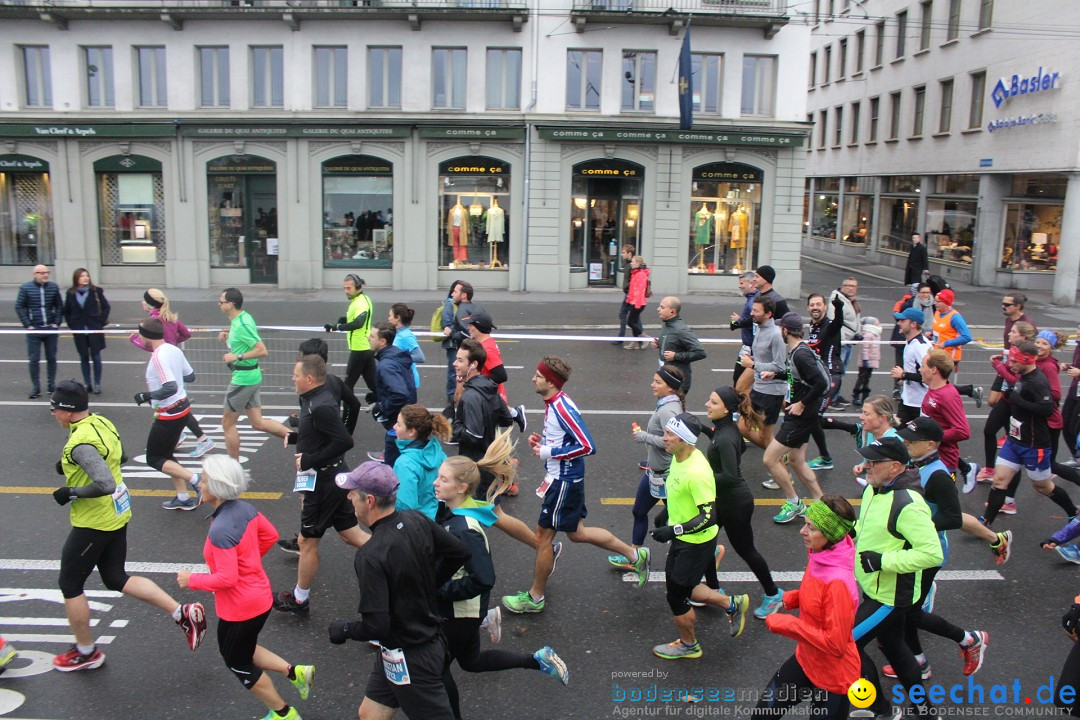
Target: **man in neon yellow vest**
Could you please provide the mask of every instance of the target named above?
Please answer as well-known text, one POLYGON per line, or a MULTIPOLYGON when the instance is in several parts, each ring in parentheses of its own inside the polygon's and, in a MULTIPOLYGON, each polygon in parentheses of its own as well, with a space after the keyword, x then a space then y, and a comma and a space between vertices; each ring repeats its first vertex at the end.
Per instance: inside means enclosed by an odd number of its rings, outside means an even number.
MULTIPOLYGON (((350 390, 353 390, 358 379, 362 374, 371 396, 375 391, 375 357, 370 345, 369 337, 372 325, 374 308, 372 300, 363 291, 364 282, 357 274, 348 274, 342 285, 345 295, 350 300, 346 316, 340 317, 336 323, 326 323, 323 328, 328 332, 337 331, 347 332, 347 342, 350 353, 347 365, 345 381, 350 390)), ((373 398, 368 397, 368 403, 372 402, 373 398)))
POLYGON ((54 491, 53 497, 60 506, 69 505, 72 528, 62 550, 59 581, 68 621, 76 642, 67 652, 54 657, 53 666, 61 672, 95 669, 103 664, 106 656, 96 645, 91 631, 90 608, 84 590, 85 581, 96 566, 106 588, 134 597, 169 613, 184 632, 190 649, 195 651, 206 633, 205 610, 200 603, 180 604, 148 578, 126 575, 126 528, 131 518, 131 499, 122 477, 123 448, 115 426, 103 416, 89 413, 86 387, 73 381, 64 381, 57 386, 51 397, 51 412, 58 424, 71 432, 55 469, 65 477, 65 484, 54 491))

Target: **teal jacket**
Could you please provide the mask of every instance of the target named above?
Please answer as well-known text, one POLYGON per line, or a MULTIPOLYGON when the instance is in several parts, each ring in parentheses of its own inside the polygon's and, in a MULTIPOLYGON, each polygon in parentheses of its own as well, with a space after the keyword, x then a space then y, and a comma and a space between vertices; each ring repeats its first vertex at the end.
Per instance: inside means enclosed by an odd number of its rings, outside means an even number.
POLYGON ((904 608, 913 606, 922 595, 922 570, 939 566, 943 563, 942 546, 933 522, 929 506, 916 490, 907 486, 905 474, 880 490, 868 485, 863 494, 860 514, 856 524, 856 553, 875 551, 882 554, 881 571, 869 573, 865 572, 857 556, 855 564, 855 574, 859 585, 868 597, 889 606, 904 608))
POLYGON ((400 483, 397 495, 397 510, 416 509, 434 520, 438 506, 434 491, 434 482, 440 466, 447 457, 438 439, 432 436, 426 444, 416 441, 400 440, 396 441, 401 454, 394 463, 393 469, 400 483))

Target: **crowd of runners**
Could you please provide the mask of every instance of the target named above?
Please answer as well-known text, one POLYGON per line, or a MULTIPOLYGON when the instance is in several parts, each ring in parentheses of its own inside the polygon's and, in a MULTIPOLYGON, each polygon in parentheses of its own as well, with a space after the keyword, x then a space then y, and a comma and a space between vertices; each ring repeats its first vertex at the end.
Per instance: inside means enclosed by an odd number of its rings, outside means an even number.
MULTIPOLYGON (((647 265, 629 249, 618 344, 657 353, 649 388, 657 405, 644 428, 633 423, 630 441, 641 445, 641 473, 624 535, 587 524, 587 464, 597 445, 570 393, 573 370, 564 358, 538 354, 531 384, 543 403, 543 423, 529 434, 525 403, 510 404, 493 319, 467 282, 455 282, 431 322, 446 354, 445 409, 434 414, 418 402, 419 365, 427 359, 410 327, 416 311, 395 303, 382 323, 360 277, 345 277, 346 313, 298 347, 292 377, 299 408, 286 424, 263 417, 260 391, 266 346, 238 288, 227 288, 217 300, 230 329, 221 332, 222 362, 232 372, 222 411, 226 454, 219 454, 194 418, 186 387, 197 379, 182 347, 189 334, 159 289, 144 293, 145 317, 130 342, 147 351, 146 388, 132 399, 153 409, 145 445, 147 464, 171 478, 176 493, 163 510, 214 509, 203 551, 208 572, 179 572, 177 589, 214 593, 219 650, 227 666, 275 719, 301 716, 276 690, 270 674, 282 674, 306 701, 315 678, 314 664, 293 664, 257 642, 270 613, 309 615, 321 539, 330 528, 355 549, 360 615, 330 623, 330 642, 365 641, 378 646, 359 717, 461 718, 463 709, 450 665, 472 673, 529 668, 568 684, 568 666, 550 646, 528 653, 481 647, 502 638, 502 613, 540 613, 566 540, 605 549, 607 563, 643 588, 661 551, 675 640, 658 639, 651 652, 662 660, 700 659, 704 651, 695 632, 696 609, 711 605, 725 612, 733 639, 743 634, 749 614, 796 643, 795 652, 767 679, 755 716, 780 715, 804 697, 829 719, 849 716, 848 688, 861 677, 878 685, 879 670, 865 648, 874 639, 889 662, 879 671, 904 685, 917 713, 934 716, 935 708, 912 689, 932 677, 919 630, 956 641, 967 676, 982 668, 991 638, 986 630, 962 628, 935 614, 936 575, 949 561, 949 531, 960 530, 986 541, 988 563, 1007 564, 1015 537, 991 529, 999 513, 1016 514, 1020 478, 1060 507, 1070 521, 1041 545, 1080 565, 1078 509, 1057 478, 1079 485, 1080 346, 1068 364, 1054 358, 1067 333, 1035 327, 1020 293, 1004 295, 1002 348, 990 358, 997 379, 989 389, 955 382, 970 330, 940 277, 912 284, 886 320, 861 315, 856 278, 807 298, 805 316, 773 288, 775 270, 765 265, 739 277, 745 302, 731 314, 730 328, 741 337, 732 384, 708 389, 689 403, 693 364, 708 356, 671 295, 660 300, 658 336, 645 336, 639 317, 652 291, 647 265), (239 461, 238 416, 295 448, 294 489, 301 498, 298 531, 286 539, 243 495, 250 479, 239 461), (782 504, 772 522, 785 525, 801 518, 808 565, 800 587, 779 588, 753 538, 754 497, 740 469, 747 453, 761 459, 782 504), (496 562, 487 539, 491 526, 526 545, 535 555, 533 573, 517 592, 492 599, 496 562), (827 429, 849 434, 862 461, 853 468, 852 489, 861 491, 859 507, 821 489, 815 474, 834 468, 827 429), (761 585, 761 601, 720 589, 717 574, 725 555, 720 529, 761 585), (383 449, 351 470, 345 461, 362 408, 384 428, 383 449), (533 524, 508 514, 500 501, 519 492, 518 469, 537 477, 541 509, 533 524), (991 406, 981 463, 963 459, 959 446, 972 437, 963 397, 991 406), (261 560, 273 547, 300 555, 295 587, 273 592, 261 560), (980 481, 990 483, 985 514, 977 517, 961 512, 959 495, 972 492, 980 481), (328 372, 329 344, 344 334, 349 356, 344 379, 328 372), (870 377, 890 357, 892 393, 871 394, 870 377), (178 448, 190 439, 203 467, 194 473, 178 462, 178 448), (841 393, 848 368, 859 369, 848 401, 841 393), (830 413, 853 405, 860 415, 852 423, 830 413), (777 692, 782 687, 806 689, 806 694, 777 692), (891 320, 893 356, 884 330, 891 320)), ((97 369, 93 386, 48 377, 53 418, 69 434, 55 469, 64 479, 52 497, 70 512, 71 529, 62 552, 59 584, 76 644, 53 661, 61 672, 93 670, 106 660, 92 633, 84 583, 96 567, 105 585, 168 612, 194 652, 208 629, 203 604, 178 602, 151 580, 126 574, 126 529, 133 511, 121 468, 127 457, 116 427, 89 405, 102 373, 97 369)), ((20 292, 20 317, 48 319, 55 296, 20 292)), ((1080 681, 1080 651, 1071 653, 1060 682, 1080 681)), ((1062 622, 1075 641, 1080 605, 1074 605, 1062 622)), ((870 709, 878 715, 896 714, 883 691, 870 709)), ((0 673, 17 652, 0 637, 0 673)))

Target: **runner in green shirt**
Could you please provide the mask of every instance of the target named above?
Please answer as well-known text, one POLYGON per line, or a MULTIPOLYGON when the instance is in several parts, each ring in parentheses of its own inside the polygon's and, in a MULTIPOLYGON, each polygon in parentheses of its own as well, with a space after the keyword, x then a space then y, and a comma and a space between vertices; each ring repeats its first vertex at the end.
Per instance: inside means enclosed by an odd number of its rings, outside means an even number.
POLYGON ((655 646, 653 654, 665 659, 699 658, 703 653, 695 635, 695 613, 691 601, 715 606, 725 610, 731 625, 731 636, 736 637, 742 634, 749 605, 748 595, 729 596, 718 589, 714 551, 718 532, 715 504, 716 494, 713 472, 705 456, 694 446, 703 429, 699 420, 691 413, 681 413, 666 422, 663 438, 665 450, 673 456, 666 479, 668 524, 653 530, 652 535, 657 542, 672 542, 665 569, 667 598, 680 637, 672 642, 655 646))
POLYGON ((236 288, 228 288, 221 293, 218 301, 220 310, 230 321, 230 329, 219 333, 218 340, 226 343, 228 350, 222 359, 233 374, 225 395, 222 425, 228 454, 235 459, 239 459, 240 443, 237 422, 242 411, 246 414, 253 428, 285 439, 290 431, 280 422, 262 417, 260 391, 263 376, 258 361, 269 356, 268 352, 258 333, 258 329, 251 315, 242 309, 244 295, 236 288))

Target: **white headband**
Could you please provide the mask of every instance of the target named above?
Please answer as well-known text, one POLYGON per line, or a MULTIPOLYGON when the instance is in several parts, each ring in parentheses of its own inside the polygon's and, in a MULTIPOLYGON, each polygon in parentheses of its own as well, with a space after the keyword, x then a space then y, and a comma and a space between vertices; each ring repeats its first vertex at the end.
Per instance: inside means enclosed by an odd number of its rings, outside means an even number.
POLYGON ((664 428, 676 435, 682 440, 688 444, 693 445, 697 443, 697 435, 677 416, 669 419, 664 428))

